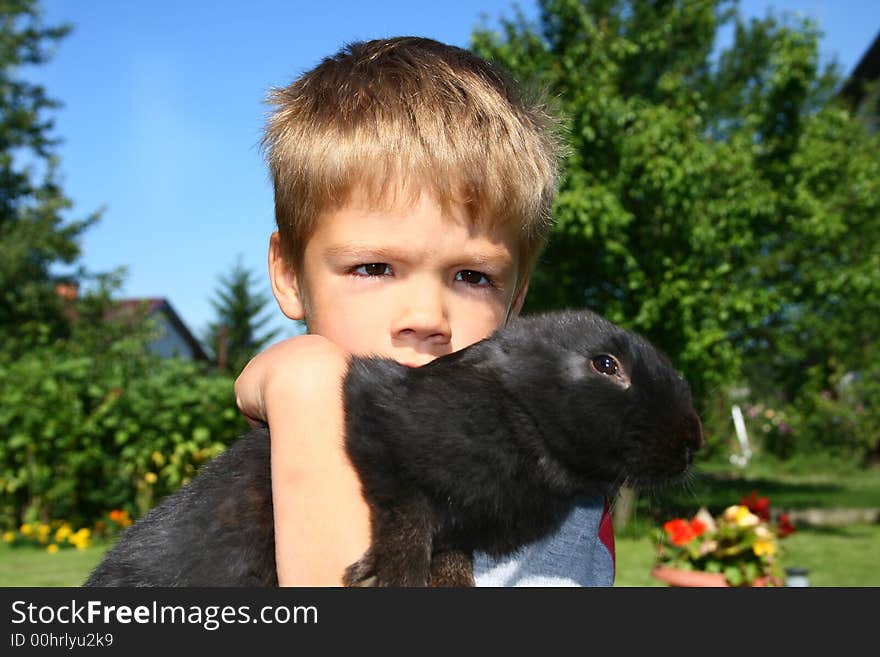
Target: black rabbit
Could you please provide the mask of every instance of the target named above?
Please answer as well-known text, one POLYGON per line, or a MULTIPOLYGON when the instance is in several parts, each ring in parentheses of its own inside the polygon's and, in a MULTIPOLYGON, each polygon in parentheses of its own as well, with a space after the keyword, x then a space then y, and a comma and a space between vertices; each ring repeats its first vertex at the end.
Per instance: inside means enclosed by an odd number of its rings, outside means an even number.
MULTIPOLYGON (((555 530, 580 494, 610 494, 619 483, 654 487, 684 475, 703 439, 688 386, 664 356, 642 338, 586 310, 526 316, 495 332, 491 337, 419 368, 409 368, 388 359, 352 357, 343 387, 346 416, 346 447, 359 476, 371 511, 372 539, 369 551, 346 571, 345 583, 408 586, 472 584, 471 555, 478 550, 498 557, 555 530)), ((255 429, 202 469, 199 475, 128 529, 90 576, 85 586, 271 586, 276 584, 268 431, 255 429)))

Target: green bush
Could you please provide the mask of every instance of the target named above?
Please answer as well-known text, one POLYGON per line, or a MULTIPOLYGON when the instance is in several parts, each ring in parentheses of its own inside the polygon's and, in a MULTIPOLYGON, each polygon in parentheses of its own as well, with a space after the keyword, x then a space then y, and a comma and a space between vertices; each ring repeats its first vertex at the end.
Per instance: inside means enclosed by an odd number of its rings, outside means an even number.
POLYGON ((160 360, 149 355, 137 341, 115 340, 102 355, 94 355, 64 344, 34 349, 15 360, 0 360, 0 485, 0 519, 7 528, 23 522, 62 519, 78 524, 91 524, 111 509, 126 509, 137 517, 194 475, 199 465, 220 453, 247 425, 235 408, 232 377, 206 371, 203 366, 185 360, 160 360))
POLYGON ((804 383, 796 396, 789 400, 772 386, 753 390, 743 384, 739 389, 732 388, 717 394, 700 408, 700 415, 703 422, 706 444, 700 455, 702 461, 726 461, 731 454, 739 454, 741 449, 737 441, 731 414, 732 404, 737 403, 742 407, 751 450, 783 462, 820 454, 842 461, 865 465, 877 462, 880 457, 880 366, 869 358, 864 368, 854 372, 834 362, 814 366, 803 373, 804 383), (738 392, 737 399, 730 398, 730 391, 738 392))
POLYGON ((792 413, 797 429, 796 450, 804 452, 813 451, 828 453, 865 462, 877 456, 880 448, 880 365, 868 363, 860 372, 848 372, 825 378, 821 376, 822 368, 813 368, 810 373, 812 382, 791 405, 792 413))

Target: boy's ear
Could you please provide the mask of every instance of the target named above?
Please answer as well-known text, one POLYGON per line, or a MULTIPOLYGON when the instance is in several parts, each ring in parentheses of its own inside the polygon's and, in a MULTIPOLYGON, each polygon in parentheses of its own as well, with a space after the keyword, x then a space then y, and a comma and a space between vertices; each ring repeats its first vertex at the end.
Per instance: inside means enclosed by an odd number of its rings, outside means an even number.
POLYGON ((300 320, 304 319, 304 302, 297 276, 287 262, 282 253, 278 231, 271 234, 268 258, 269 272, 273 295, 284 315, 291 319, 300 320))
POLYGON ((521 288, 509 309, 505 323, 519 316, 522 307, 528 290, 530 279, 530 275, 527 274, 525 279, 521 288))

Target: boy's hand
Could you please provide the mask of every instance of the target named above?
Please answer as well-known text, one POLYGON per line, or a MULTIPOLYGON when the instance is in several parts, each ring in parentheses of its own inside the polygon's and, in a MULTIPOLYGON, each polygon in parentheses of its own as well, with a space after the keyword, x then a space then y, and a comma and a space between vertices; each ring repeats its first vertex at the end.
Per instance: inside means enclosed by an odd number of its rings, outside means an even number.
POLYGON ((250 360, 235 381, 234 388, 237 405, 251 427, 263 426, 268 423, 266 399, 269 390, 276 391, 285 387, 285 374, 288 377, 306 374, 299 365, 304 365, 304 361, 315 356, 322 350, 333 356, 338 356, 330 352, 337 351, 339 356, 343 352, 323 337, 314 335, 302 335, 283 340, 270 346, 250 360))

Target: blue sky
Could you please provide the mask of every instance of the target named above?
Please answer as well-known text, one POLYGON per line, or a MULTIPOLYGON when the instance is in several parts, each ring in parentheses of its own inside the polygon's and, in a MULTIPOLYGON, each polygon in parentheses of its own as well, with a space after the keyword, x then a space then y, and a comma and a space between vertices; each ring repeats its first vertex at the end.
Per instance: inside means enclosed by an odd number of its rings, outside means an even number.
MULTIPOLYGON (((92 271, 106 271, 122 265, 128 267, 123 295, 166 297, 197 336, 214 316, 209 302, 220 275, 238 259, 265 278, 268 239, 273 227, 272 193, 258 146, 266 109, 263 99, 270 86, 283 86, 349 41, 407 34, 426 36, 464 47, 483 16, 494 26, 499 16, 512 16, 513 0, 447 0, 443 2, 366 1, 306 2, 274 0, 221 0, 125 2, 114 0, 43 0, 45 23, 71 22, 75 29, 58 47, 53 61, 28 75, 64 104, 55 115, 55 133, 64 141, 59 148, 63 186, 75 205, 70 217, 80 217, 103 207, 102 220, 83 237, 83 264, 92 271)), ((824 59, 836 58, 845 73, 851 70, 880 29, 878 0, 744 0, 740 4, 742 14, 763 16, 768 11, 798 11, 815 19, 825 33, 821 48, 824 59)), ((289 336, 297 331, 272 303, 273 323, 289 336)), ((527 15, 535 15, 534 2, 519 2, 527 15)))

